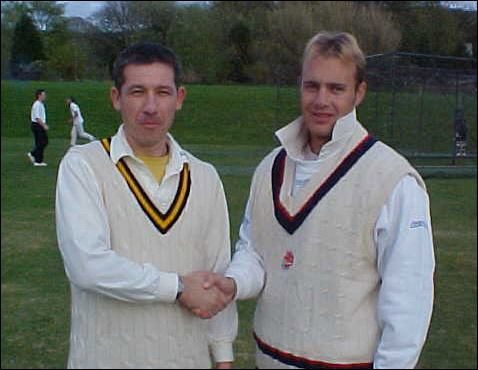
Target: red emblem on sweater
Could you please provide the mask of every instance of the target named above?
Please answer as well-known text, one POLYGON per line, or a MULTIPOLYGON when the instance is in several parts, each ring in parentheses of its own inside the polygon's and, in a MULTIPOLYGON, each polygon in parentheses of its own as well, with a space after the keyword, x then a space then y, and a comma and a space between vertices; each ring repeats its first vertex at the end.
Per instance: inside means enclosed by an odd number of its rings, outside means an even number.
POLYGON ((294 256, 292 252, 291 251, 287 251, 283 258, 282 265, 281 265, 283 269, 288 269, 293 265, 294 261, 294 256))

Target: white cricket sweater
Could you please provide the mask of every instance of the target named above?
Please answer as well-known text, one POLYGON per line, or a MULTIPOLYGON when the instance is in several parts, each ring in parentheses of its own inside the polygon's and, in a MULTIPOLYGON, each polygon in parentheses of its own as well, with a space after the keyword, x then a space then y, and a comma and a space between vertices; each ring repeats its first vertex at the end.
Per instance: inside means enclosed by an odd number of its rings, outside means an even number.
POLYGON ((263 259, 268 278, 258 301, 254 322, 255 336, 260 348, 257 352, 256 363, 259 368, 288 367, 284 362, 297 366, 303 360, 313 364, 323 362, 335 364, 371 364, 379 339, 379 328, 377 318, 377 299, 379 277, 376 265, 377 250, 373 240, 373 230, 381 208, 392 190, 406 174, 414 176, 419 184, 425 189, 423 180, 404 158, 383 143, 369 140, 366 130, 357 122, 353 133, 340 142, 340 150, 325 161, 305 185, 292 197, 294 164, 280 147, 265 158, 256 171, 256 192, 251 195, 251 238, 254 242, 256 251, 263 259))
MULTIPOLYGON (((237 316, 234 303, 212 320, 201 320, 174 302, 176 273, 184 275, 199 270, 224 271, 230 258, 228 218, 223 188, 214 168, 182 150, 180 155, 187 157, 181 168, 189 167, 190 183, 178 181, 181 191, 171 200, 170 211, 164 218, 165 233, 160 232, 146 215, 124 179, 98 141, 89 144, 72 148, 65 157, 60 168, 57 193, 57 213, 59 245, 65 264, 65 269, 71 282, 72 302, 69 368, 211 368, 210 351, 214 351, 214 345, 223 341, 231 345, 237 329, 237 316), (75 204, 75 197, 67 193, 73 184, 80 204, 75 204), (106 231, 99 230, 96 222, 105 222, 106 231), (226 315, 230 319, 221 321, 220 315, 226 315), (128 271, 117 270, 117 266, 124 266, 128 271), (79 193, 89 187, 87 196, 79 193), (216 330, 209 331, 211 325, 216 325, 216 330), (92 241, 90 236, 93 231, 96 236, 92 241), (98 204, 93 203, 96 196, 98 204)), ((133 164, 133 159, 126 157, 126 163, 133 164)), ((173 152, 173 158, 180 154, 173 152)))

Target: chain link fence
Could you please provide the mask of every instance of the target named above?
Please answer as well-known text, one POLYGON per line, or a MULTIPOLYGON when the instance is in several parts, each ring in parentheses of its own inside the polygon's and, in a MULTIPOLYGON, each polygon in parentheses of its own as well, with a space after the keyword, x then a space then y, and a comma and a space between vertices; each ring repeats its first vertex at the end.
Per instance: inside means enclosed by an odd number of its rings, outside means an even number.
MULTIPOLYGON (((434 56, 421 54, 395 52, 383 54, 367 56, 367 78, 368 88, 366 97, 358 109, 358 118, 373 135, 395 148, 409 158, 417 159, 426 164, 476 165, 477 129, 477 78, 476 59, 434 56)), ((289 122, 300 114, 298 101, 299 91, 297 77, 283 71, 277 72, 276 126, 280 127, 289 122)))

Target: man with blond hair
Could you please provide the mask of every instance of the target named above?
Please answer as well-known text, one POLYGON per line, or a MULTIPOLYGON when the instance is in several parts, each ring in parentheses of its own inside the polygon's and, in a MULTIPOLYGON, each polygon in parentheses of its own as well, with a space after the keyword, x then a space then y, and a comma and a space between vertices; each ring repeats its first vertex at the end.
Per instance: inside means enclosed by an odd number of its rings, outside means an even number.
POLYGON ((218 275, 206 285, 217 286, 231 299, 245 299, 259 296, 254 319, 254 338, 256 342, 256 363, 258 368, 410 368, 416 364, 426 336, 432 312, 434 257, 428 196, 424 182, 415 169, 398 153, 369 134, 356 118, 356 108, 363 100, 366 90, 364 57, 354 37, 347 33, 320 32, 309 41, 304 52, 300 85, 301 116, 275 133, 282 146, 275 149, 260 163, 255 172, 235 254, 223 278, 218 275))

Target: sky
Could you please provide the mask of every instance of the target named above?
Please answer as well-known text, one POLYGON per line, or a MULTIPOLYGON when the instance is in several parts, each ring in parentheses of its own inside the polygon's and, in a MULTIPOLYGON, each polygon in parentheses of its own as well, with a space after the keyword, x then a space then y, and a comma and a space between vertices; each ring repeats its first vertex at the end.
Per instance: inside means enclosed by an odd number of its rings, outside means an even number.
MULTIPOLYGON (((90 16, 95 12, 100 9, 105 1, 59 1, 59 3, 66 3, 65 12, 65 17, 79 17, 86 18, 90 16)), ((189 1, 185 1, 186 4, 189 1)))
MULTIPOLYGON (((62 3, 66 3, 65 14, 68 17, 81 17, 86 18, 92 15, 96 11, 101 8, 104 1, 59 1, 62 3)), ((455 4, 459 7, 471 8, 476 10, 477 6, 477 1, 449 1, 446 3, 451 3, 455 4)))
POLYGON ((70 17, 79 17, 86 18, 90 16, 95 12, 100 9, 104 1, 60 1, 60 3, 66 3, 65 12, 65 16, 70 17))

